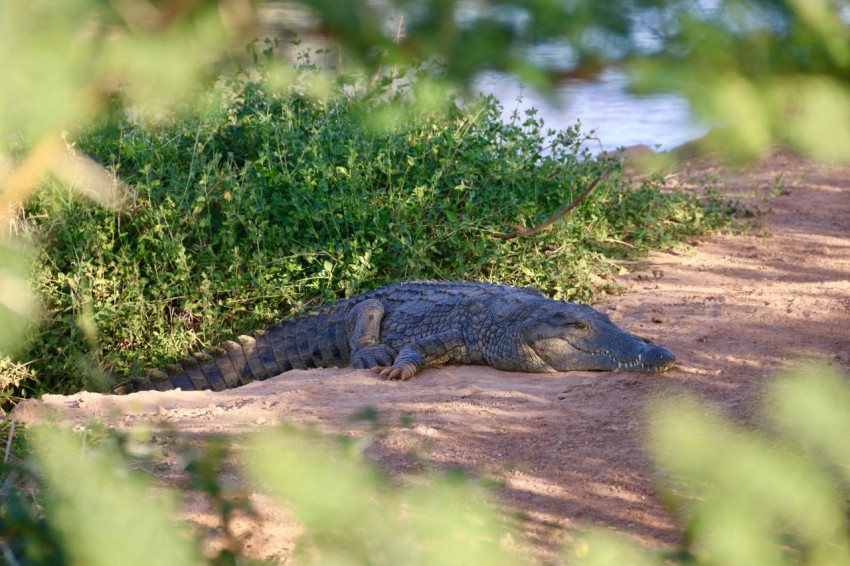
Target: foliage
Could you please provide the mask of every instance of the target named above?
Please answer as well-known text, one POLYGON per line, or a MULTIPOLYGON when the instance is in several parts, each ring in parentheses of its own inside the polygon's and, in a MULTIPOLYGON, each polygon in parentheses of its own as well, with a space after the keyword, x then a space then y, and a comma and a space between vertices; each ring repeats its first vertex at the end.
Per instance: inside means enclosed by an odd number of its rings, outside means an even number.
MULTIPOLYGON (((612 62, 627 62, 636 89, 682 91, 708 119, 729 124, 728 135, 716 137, 720 147, 737 149, 743 156, 764 152, 774 140, 786 140, 810 154, 835 159, 847 158, 850 148, 846 132, 848 39, 845 2, 786 0, 721 0, 717 2, 630 0, 567 2, 504 0, 482 7, 452 0, 394 1, 377 3, 301 2, 305 10, 299 21, 286 20, 283 31, 290 32, 304 22, 313 22, 338 53, 336 58, 364 76, 381 78, 415 63, 428 63, 436 71, 415 84, 420 106, 450 85, 468 85, 481 70, 498 69, 514 73, 530 84, 542 86, 566 74, 585 76, 612 62), (558 52, 556 58, 540 56, 540 52, 558 52)), ((109 112, 109 101, 119 96, 139 108, 165 108, 176 100, 185 100, 210 83, 210 64, 220 59, 241 60, 232 49, 256 23, 256 15, 249 0, 224 0, 109 3, 95 0, 68 0, 61 5, 16 3, 5 6, 0 27, 0 82, 7 86, 0 95, 0 231, 17 234, 11 211, 28 196, 45 173, 62 169, 63 149, 58 141, 63 129, 73 143, 79 130, 109 112)), ((32 298, 25 288, 26 268, 2 258, 4 267, 0 277, 6 292, 0 295, 0 328, 33 317, 32 298)), ((0 347, 6 353, 22 341, 18 328, 0 332, 0 347)), ((272 70, 276 82, 287 85, 294 79, 283 64, 272 70)), ((306 93, 328 84, 328 76, 317 72, 306 93)), ((84 187, 95 194, 107 191, 103 186, 84 187)))
POLYGON ((155 563, 190 564, 199 562, 199 554, 172 523, 176 507, 170 493, 152 493, 151 484, 138 475, 121 474, 123 465, 113 450, 99 450, 83 455, 71 431, 41 428, 31 431, 36 458, 49 488, 49 494, 46 500, 46 512, 71 563, 113 565, 118 556, 124 565, 155 563))
POLYGON ((26 251, 22 246, 0 238, 0 290, 0 345, 0 387, 5 390, 9 381, 15 382, 19 381, 15 376, 21 373, 10 369, 3 352, 11 353, 19 349, 22 340, 30 326, 31 319, 36 313, 35 299, 31 296, 26 280, 21 276, 29 271, 30 259, 26 251))
MULTIPOLYGON (((179 500, 177 492, 154 484, 150 479, 150 469, 161 455, 149 431, 137 429, 128 434, 120 434, 97 427, 87 428, 81 433, 45 425, 16 432, 3 430, 17 446, 11 453, 7 448, 0 491, 0 543, 6 564, 114 564, 118 559, 123 564, 150 564, 152 560, 167 564, 198 564, 207 562, 202 556, 199 540, 188 529, 176 524, 175 519, 179 500)), ((222 496, 223 483, 218 476, 222 467, 215 444, 211 439, 205 452, 193 451, 190 446, 180 447, 187 466, 192 472, 182 492, 196 490, 211 496, 214 507, 224 515, 241 505, 222 496), (213 459, 217 470, 214 487, 210 487, 208 468, 213 459)), ((233 553, 225 548, 208 563, 233 564, 233 553)))
MULTIPOLYGON (((499 106, 491 99, 452 105, 444 112, 421 111, 399 83, 362 87, 321 101, 304 97, 298 85, 284 92, 269 91, 260 77, 223 81, 204 106, 214 111, 162 116, 152 121, 132 120, 117 110, 109 120, 80 134, 77 146, 117 173, 132 189, 136 200, 121 213, 105 210, 54 183, 29 203, 23 224, 37 245, 33 281, 45 310, 26 357, 40 376, 34 392, 101 388, 105 374, 127 375, 221 341, 229 333, 251 332, 307 307, 402 279, 471 279, 536 285, 558 298, 592 299, 611 268, 609 259, 673 245, 678 239, 728 223, 730 209, 715 197, 701 204, 694 196, 662 193, 654 181, 633 189, 615 168, 580 206, 542 235, 505 242, 490 236, 515 224, 537 224, 564 205, 613 162, 578 149, 585 139, 577 127, 561 132, 548 132, 533 111, 503 123, 499 106), (410 105, 404 116, 371 128, 363 122, 396 104, 410 105)), ((315 70, 307 64, 299 71, 307 76, 315 70)))
POLYGON ((281 32, 297 28, 299 20, 316 20, 333 47, 343 53, 346 66, 371 74, 387 66, 437 60, 445 69, 445 73, 434 78, 456 85, 469 85, 480 71, 497 70, 515 73, 527 83, 542 87, 551 86, 554 73, 574 72, 579 75, 595 70, 603 63, 624 57, 632 49, 629 35, 637 9, 643 3, 618 0, 603 4, 591 1, 567 2, 506 0, 485 4, 476 4, 455 0, 393 0, 381 3, 296 0, 303 8, 303 14, 284 23, 281 32), (557 50, 563 55, 552 67, 552 61, 534 55, 542 49, 557 50))
POLYGON ((781 564, 841 565, 850 562, 850 534, 847 511, 850 492, 850 454, 846 440, 846 426, 850 425, 850 384, 832 368, 815 366, 777 379, 770 386, 763 400, 761 431, 735 425, 704 403, 685 395, 667 400, 650 409, 651 431, 650 449, 658 470, 660 498, 685 528, 685 535, 678 551, 657 557, 619 538, 613 547, 610 536, 597 535, 573 549, 585 564, 650 563, 662 559, 675 562, 710 565, 781 564))
POLYGON ((36 380, 36 374, 28 365, 15 362, 10 357, 0 357, 0 404, 11 405, 18 400, 11 395, 17 390, 21 390, 22 383, 36 380))
MULTIPOLYGON (((621 240, 641 250, 714 225, 720 216, 684 197, 661 195, 653 184, 631 192, 615 174, 572 218, 541 238, 496 245, 486 234, 514 223, 537 223, 600 172, 602 163, 576 156, 577 132, 559 135, 545 153, 541 126, 532 114, 500 126, 491 102, 433 117, 421 103, 406 117, 363 94, 320 101, 290 91, 276 96, 253 83, 229 84, 233 94, 216 116, 191 116, 146 126, 116 115, 90 130, 94 118, 105 116, 120 84, 122 97, 141 107, 186 97, 209 77, 204 71, 252 14, 243 0, 140 3, 69 0, 59 3, 5 3, 0 28, 0 176, 0 348, 5 354, 18 344, 36 309, 24 282, 29 272, 45 300, 42 331, 28 347, 28 366, 4 364, 14 377, 38 369, 43 379, 13 393, 78 389, 81 374, 95 384, 104 371, 130 370, 132 356, 146 363, 214 340, 222 328, 243 329, 306 305, 403 276, 494 278, 538 285, 565 298, 590 296, 589 276, 621 240), (107 212, 61 190, 45 191, 18 220, 11 213, 49 170, 61 178, 66 149, 58 141, 64 128, 70 139, 128 178, 138 200, 124 213, 107 212), (6 235, 29 232, 37 238, 39 258, 33 266, 6 235), (382 128, 353 127, 355 116, 382 128)), ((780 138, 818 157, 847 158, 847 27, 842 22, 843 2, 784 0, 722 0, 707 8, 700 2, 499 2, 481 16, 462 18, 457 1, 435 0, 423 4, 404 2, 405 36, 391 40, 365 3, 311 2, 328 33, 368 71, 417 59, 444 66, 431 83, 465 82, 482 68, 503 68, 541 85, 551 70, 529 61, 527 47, 563 47, 577 75, 606 61, 635 55, 630 67, 638 87, 683 90, 703 113, 732 124, 724 143, 749 156, 780 138), (647 30, 646 16, 662 23, 655 51, 634 44, 647 30)), ((839 379, 777 385, 768 414, 782 436, 750 435, 710 414, 707 426, 687 412, 660 411, 655 458, 670 479, 670 505, 689 522, 683 560, 716 563, 757 560, 824 562, 847 559, 845 419, 848 395, 839 379), (716 455, 727 449, 735 458, 719 469, 716 455)), ((114 543, 130 559, 147 533, 158 540, 143 550, 170 552, 169 561, 195 561, 196 549, 180 538, 110 451, 76 451, 69 436, 44 433, 36 436, 36 461, 52 491, 45 497, 47 517, 17 494, 3 503, 3 549, 6 560, 14 548, 33 562, 97 562, 114 543), (128 509, 145 519, 107 534, 127 521, 128 509)), ((624 542, 608 543, 604 554, 592 542, 578 553, 590 559, 651 557, 624 542)), ((415 85, 419 102, 430 100, 427 81, 415 85)), ((3 495, 16 492, 4 480, 3 495)))
POLYGON ((522 557, 499 545, 499 541, 515 534, 495 513, 488 493, 461 474, 431 477, 418 486, 407 486, 402 489, 388 487, 385 477, 364 466, 354 444, 348 443, 348 450, 314 449, 323 443, 317 435, 290 430, 262 433, 253 440, 248 470, 253 481, 292 509, 296 518, 307 530, 296 550, 298 562, 380 564, 514 564, 522 557))
MULTIPOLYGON (((8 86, 0 94, 0 154, 5 154, 18 145, 30 146, 47 137, 57 136, 62 128, 74 130, 99 114, 120 84, 122 94, 135 104, 158 105, 192 94, 207 76, 210 64, 228 52, 242 27, 237 12, 226 8, 238 3, 231 0, 204 0, 192 3, 164 2, 159 5, 136 3, 112 3, 95 0, 68 0, 60 3, 6 2, 0 22, 0 82, 8 86)), ((249 21, 253 15, 247 5, 249 21)))
POLYGON ((439 60, 446 72, 435 79, 468 86, 482 70, 493 69, 515 75, 525 84, 547 89, 563 76, 588 77, 611 65, 627 68, 633 88, 640 92, 675 92, 685 95, 705 123, 724 127, 708 140, 710 147, 740 159, 758 157, 779 141, 820 159, 843 160, 850 158, 850 33, 847 2, 824 0, 670 0, 548 1, 502 0, 484 5, 457 0, 394 0, 378 3, 348 3, 343 11, 337 1, 300 2, 349 65, 375 73, 389 64, 439 60))
POLYGON ((227 53, 235 39, 242 48, 240 36, 254 17, 250 3, 242 0, 202 0, 198 2, 103 2, 99 0, 69 0, 61 2, 4 2, 0 11, 0 80, 4 87, 0 93, 0 356, 14 353, 27 338, 27 325, 38 316, 35 298, 28 287, 29 255, 24 244, 26 227, 18 223, 17 212, 48 172, 66 180, 77 190, 106 204, 118 204, 119 185, 96 164, 67 152, 62 140, 69 139, 107 109, 109 101, 119 96, 132 104, 146 107, 164 105, 178 98, 190 98, 209 77, 209 67, 227 53))
POLYGON ((764 154, 776 142, 789 144, 806 154, 822 159, 843 160, 850 158, 850 138, 848 131, 850 100, 850 31, 846 25, 847 3, 822 0, 723 0, 710 7, 695 8, 692 2, 673 2, 662 10, 666 28, 655 54, 633 60, 631 72, 635 85, 642 90, 673 90, 685 94, 699 114, 712 122, 729 127, 709 141, 713 147, 741 158, 749 158, 764 154))
MULTIPOLYGON (((79 434, 43 426, 17 434, 26 438, 24 465, 7 466, 0 507, 0 541, 8 563, 47 564, 108 563, 147 564, 154 559, 166 564, 248 564, 241 539, 233 533, 232 522, 237 515, 253 513, 246 499, 226 486, 224 461, 233 457, 230 443, 210 439, 200 448, 172 438, 167 448, 185 464, 176 485, 180 492, 205 494, 213 512, 218 513, 225 546, 212 556, 207 543, 174 526, 178 490, 151 484, 147 471, 158 466, 163 452, 160 441, 142 429, 126 435, 95 429, 79 434), (201 546, 207 546, 207 558, 202 557, 201 546), (18 489, 8 489, 13 480, 18 489)), ((291 510, 307 530, 297 546, 298 562, 311 563, 463 564, 482 560, 489 564, 511 564, 522 558, 520 549, 499 543, 519 536, 493 509, 488 492, 458 472, 422 476, 417 486, 391 487, 384 476, 361 461, 360 450, 368 444, 289 428, 255 434, 243 456, 251 483, 277 498, 286 509, 291 510)))
MULTIPOLYGON (((708 406, 686 395, 661 400, 650 408, 650 450, 657 467, 660 497, 685 533, 678 548, 652 551, 609 531, 595 531, 565 550, 565 562, 583 564, 846 564, 850 556, 847 504, 850 493, 850 453, 844 438, 850 412, 850 388, 845 377, 829 368, 814 366, 775 379, 764 396, 759 427, 735 425, 708 406)), ((127 436, 90 429, 83 435, 41 427, 14 441, 25 465, 5 466, 0 492, 0 539, 5 557, 32 564, 111 563, 120 555, 123 564, 139 553, 146 564, 156 552, 163 563, 246 563, 242 543, 229 524, 238 513, 252 513, 245 497, 226 486, 235 473, 223 464, 234 459, 229 443, 215 442, 199 449, 170 433, 167 447, 143 430, 127 436), (218 554, 201 559, 200 540, 189 538, 175 527, 174 504, 178 493, 205 493, 213 511, 218 513, 226 545, 218 554), (184 463, 184 472, 173 487, 153 486, 147 478, 166 450, 184 463)), ((455 472, 443 475, 426 473, 400 486, 360 460, 371 436, 334 438, 286 427, 255 434, 238 453, 251 488, 272 496, 305 528, 292 557, 303 563, 419 564, 528 563, 527 542, 496 512, 483 486, 455 472)))

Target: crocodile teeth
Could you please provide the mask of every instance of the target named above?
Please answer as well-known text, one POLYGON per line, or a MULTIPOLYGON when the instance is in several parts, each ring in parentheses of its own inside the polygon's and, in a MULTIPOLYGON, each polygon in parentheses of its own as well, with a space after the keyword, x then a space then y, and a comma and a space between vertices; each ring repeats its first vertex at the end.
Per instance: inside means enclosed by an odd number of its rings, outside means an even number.
POLYGON ((645 369, 648 367, 640 360, 640 356, 637 361, 627 362, 623 362, 617 361, 617 369, 623 369, 627 370, 638 369, 645 369))

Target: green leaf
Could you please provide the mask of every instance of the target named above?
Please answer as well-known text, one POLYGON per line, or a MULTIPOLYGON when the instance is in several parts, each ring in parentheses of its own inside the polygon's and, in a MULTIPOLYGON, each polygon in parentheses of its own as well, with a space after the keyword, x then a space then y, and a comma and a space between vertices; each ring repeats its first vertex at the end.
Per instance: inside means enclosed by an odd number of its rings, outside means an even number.
POLYGON ((174 525, 177 509, 176 502, 170 492, 157 490, 139 474, 129 472, 113 447, 105 445, 86 450, 81 444, 81 438, 67 430, 43 426, 31 430, 35 454, 50 490, 47 502, 48 519, 61 537, 73 564, 113 566, 117 563, 128 566, 147 566, 151 564, 200 564, 200 554, 183 531, 174 525))
POLYGON ((29 258, 26 251, 19 246, 7 240, 0 238, 0 355, 14 353, 22 344, 37 310, 36 301, 30 289, 27 278, 29 271, 29 258))

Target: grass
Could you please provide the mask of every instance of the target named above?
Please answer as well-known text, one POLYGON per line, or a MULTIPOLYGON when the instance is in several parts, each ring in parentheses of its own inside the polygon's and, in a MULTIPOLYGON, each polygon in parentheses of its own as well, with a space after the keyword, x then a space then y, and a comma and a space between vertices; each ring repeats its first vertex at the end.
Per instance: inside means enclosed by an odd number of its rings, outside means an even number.
MULTIPOLYGON (((120 175, 134 191, 133 202, 119 213, 104 209, 51 182, 29 204, 21 221, 36 241, 37 259, 32 279, 44 307, 41 321, 20 361, 26 364, 28 378, 2 390, 7 401, 48 392, 64 393, 105 387, 112 375, 126 375, 216 343, 236 333, 249 332, 316 305, 399 280, 416 279, 484 280, 537 286, 554 298, 588 301, 613 288, 605 283, 614 260, 639 255, 728 223, 732 209, 716 197, 700 203, 694 196, 662 193, 654 180, 633 188, 616 167, 578 207, 549 230, 530 238, 502 241, 490 234, 538 224, 569 202, 612 163, 580 149, 585 137, 578 128, 549 132, 533 110, 503 122, 499 105, 491 98, 461 104, 451 100, 444 111, 423 110, 404 87, 387 80, 374 87, 340 89, 337 94, 320 100, 304 96, 298 82, 282 92, 267 89, 260 72, 217 83, 204 109, 133 120, 118 105, 109 118, 79 135, 78 147, 120 175)), ((301 78, 315 72, 308 63, 297 70, 301 78)))

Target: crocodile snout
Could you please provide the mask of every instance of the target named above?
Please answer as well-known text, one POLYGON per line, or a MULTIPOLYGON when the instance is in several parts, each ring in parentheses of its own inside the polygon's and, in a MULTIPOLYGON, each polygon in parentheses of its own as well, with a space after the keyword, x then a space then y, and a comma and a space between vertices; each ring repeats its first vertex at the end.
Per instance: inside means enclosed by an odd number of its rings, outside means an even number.
POLYGON ((663 346, 651 345, 648 351, 641 356, 644 367, 649 371, 653 371, 660 372, 670 368, 675 364, 676 358, 672 351, 663 346))

